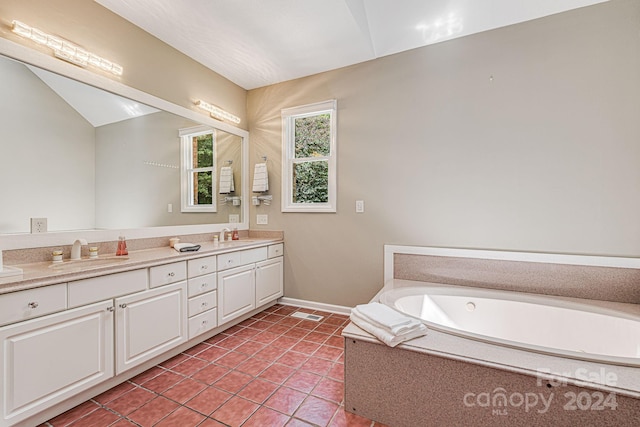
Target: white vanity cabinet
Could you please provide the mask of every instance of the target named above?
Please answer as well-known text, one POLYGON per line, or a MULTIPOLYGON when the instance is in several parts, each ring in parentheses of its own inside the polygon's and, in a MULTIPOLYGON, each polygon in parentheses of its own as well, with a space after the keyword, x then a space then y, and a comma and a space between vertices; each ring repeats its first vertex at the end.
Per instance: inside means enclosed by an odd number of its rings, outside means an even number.
POLYGON ((217 279, 216 275, 217 259, 216 255, 188 261, 188 314, 189 318, 188 323, 188 333, 189 339, 193 338, 218 326, 217 317, 217 279))
POLYGON ((187 319, 186 298, 187 290, 186 281, 164 286, 115 299, 116 315, 116 375, 121 373, 167 351, 180 344, 187 341, 187 319))
POLYGON ((283 296, 283 256, 256 263, 255 290, 255 304, 258 306, 265 304, 283 296))
POLYGON ((2 384, 0 390, 1 426, 12 425, 101 382, 114 375, 114 344, 113 301, 109 300, 13 324, 0 328, 0 361, 2 384))
POLYGON ((255 308, 255 264, 247 265, 223 271, 218 273, 219 304, 218 315, 218 323, 221 324, 228 322, 250 311, 255 308))
MULTIPOLYGON (((273 292, 265 289, 265 277, 273 278, 273 274, 270 274, 266 271, 256 274, 259 264, 268 259, 269 248, 263 247, 224 254, 218 256, 218 269, 222 271, 218 272, 218 324, 222 324, 230 321, 249 312, 258 306, 269 301, 268 294, 273 292), (259 303, 256 296, 258 291, 261 295, 259 303)), ((273 285, 266 285, 267 288, 273 288, 273 285)))
POLYGON ((29 423, 56 405, 66 411, 69 397, 92 393, 92 388, 116 377, 126 379, 129 370, 173 351, 179 346, 220 326, 231 326, 231 321, 252 312, 283 295, 283 244, 273 245, 189 258, 177 261, 8 293, 0 296, 0 427, 29 423))

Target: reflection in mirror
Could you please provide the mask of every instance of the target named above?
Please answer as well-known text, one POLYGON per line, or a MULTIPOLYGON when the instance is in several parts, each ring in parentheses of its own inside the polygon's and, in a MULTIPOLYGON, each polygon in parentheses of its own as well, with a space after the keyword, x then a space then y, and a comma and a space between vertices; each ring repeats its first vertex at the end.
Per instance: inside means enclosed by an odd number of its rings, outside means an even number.
POLYGON ((208 128, 216 137, 211 160, 213 166, 210 195, 217 203, 217 210, 206 212, 181 212, 180 130, 202 125, 192 120, 147 106, 46 71, 0 56, 0 130, 0 233, 29 233, 31 217, 47 218, 48 231, 140 228, 161 226, 228 223, 230 215, 236 215, 241 222, 241 206, 223 202, 230 194, 222 194, 216 185, 226 161, 232 161, 236 196, 242 197, 242 137, 218 129, 208 128))

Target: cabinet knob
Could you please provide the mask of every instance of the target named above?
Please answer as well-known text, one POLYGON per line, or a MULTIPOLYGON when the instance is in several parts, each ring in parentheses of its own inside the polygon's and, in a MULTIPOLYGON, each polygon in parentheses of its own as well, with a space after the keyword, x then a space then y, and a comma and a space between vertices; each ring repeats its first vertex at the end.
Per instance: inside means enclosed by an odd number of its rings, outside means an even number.
POLYGON ((111 306, 109 308, 108 306, 106 310, 109 312, 113 312, 115 311, 115 307, 111 306))
POLYGON ((203 301, 201 306, 203 307, 207 307, 208 306, 208 302, 205 301, 204 303, 203 301))
POLYGON ((201 268, 201 270, 206 270, 208 269, 208 265, 202 265, 201 268))
POLYGON ((127 304, 125 303, 121 304, 120 303, 119 307, 124 309, 125 308, 127 307, 127 304))
POLYGON ((171 272, 169 273, 168 274, 169 277, 174 277, 175 275, 175 273, 173 272, 171 272))
POLYGON ((209 321, 205 320, 203 321, 202 322, 202 326, 205 326, 209 323, 207 322, 209 321))
POLYGON ((35 302, 29 302, 28 305, 29 308, 34 309, 38 307, 39 305, 39 303, 34 301, 35 302))
POLYGON ((206 283, 202 283, 201 286, 202 289, 204 289, 208 287, 208 284, 206 283))

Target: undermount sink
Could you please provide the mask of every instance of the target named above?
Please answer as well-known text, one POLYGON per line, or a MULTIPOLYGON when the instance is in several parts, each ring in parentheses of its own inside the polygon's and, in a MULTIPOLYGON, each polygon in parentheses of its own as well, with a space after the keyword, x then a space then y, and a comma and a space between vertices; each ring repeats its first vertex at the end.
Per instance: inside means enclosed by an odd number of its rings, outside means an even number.
POLYGON ((56 270, 66 271, 73 270, 81 270, 87 268, 109 265, 116 265, 124 261, 130 260, 128 256, 105 256, 107 257, 89 258, 84 258, 77 260, 66 260, 61 263, 53 263, 48 267, 56 270))

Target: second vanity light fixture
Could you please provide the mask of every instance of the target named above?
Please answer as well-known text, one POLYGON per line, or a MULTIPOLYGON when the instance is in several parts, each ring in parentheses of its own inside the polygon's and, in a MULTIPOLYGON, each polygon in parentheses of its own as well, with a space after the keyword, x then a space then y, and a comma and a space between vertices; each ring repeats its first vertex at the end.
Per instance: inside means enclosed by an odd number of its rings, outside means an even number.
POLYGON ((21 36, 29 39, 40 45, 48 47, 52 49, 56 57, 83 67, 92 66, 120 77, 123 73, 123 67, 86 50, 64 39, 49 34, 16 20, 12 21, 12 31, 21 36))
POLYGON ((241 120, 240 118, 214 105, 208 103, 202 100, 197 100, 194 104, 201 109, 210 113, 212 117, 222 120, 226 120, 231 122, 235 124, 239 124, 241 120))

